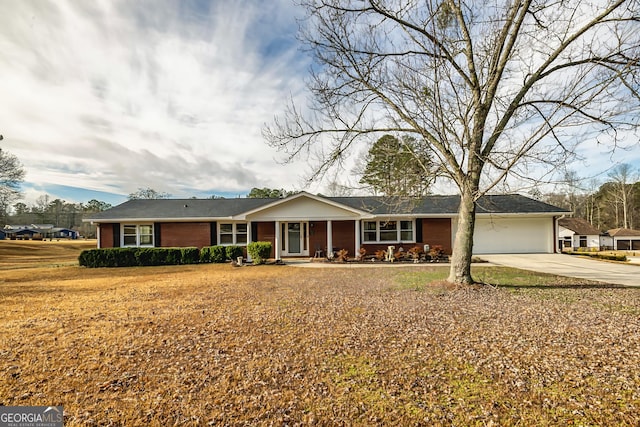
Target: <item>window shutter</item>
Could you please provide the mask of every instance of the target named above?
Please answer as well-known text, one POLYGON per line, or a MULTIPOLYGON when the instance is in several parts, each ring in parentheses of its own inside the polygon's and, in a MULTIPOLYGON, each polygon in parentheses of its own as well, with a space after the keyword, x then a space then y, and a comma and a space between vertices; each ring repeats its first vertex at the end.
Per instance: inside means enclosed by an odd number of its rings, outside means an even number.
MULTIPOLYGON (((257 241, 259 241, 258 236, 258 223, 254 222, 252 222, 251 225, 251 242, 257 241)), ((246 242, 249 243, 251 243, 250 242, 246 242)))
POLYGON ((154 230, 153 228, 154 236, 154 246, 157 247, 161 247, 161 223, 155 223, 153 224, 154 230))
POLYGON ((418 217, 415 221, 416 228, 415 233, 415 241, 418 242, 424 242, 422 232, 422 219, 418 217))
POLYGON ((210 242, 211 246, 216 246, 217 244, 217 223, 215 222, 211 222, 210 225, 210 242))
POLYGON ((113 247, 120 247, 120 223, 114 223, 112 224, 113 238, 113 247))

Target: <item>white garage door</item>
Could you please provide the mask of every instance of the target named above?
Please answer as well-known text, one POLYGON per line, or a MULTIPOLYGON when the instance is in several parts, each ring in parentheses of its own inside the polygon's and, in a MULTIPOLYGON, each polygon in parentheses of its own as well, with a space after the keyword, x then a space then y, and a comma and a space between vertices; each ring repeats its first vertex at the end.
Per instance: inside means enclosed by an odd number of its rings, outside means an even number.
POLYGON ((553 218, 492 218, 477 218, 475 231, 473 252, 477 254, 488 253, 553 253, 553 218))

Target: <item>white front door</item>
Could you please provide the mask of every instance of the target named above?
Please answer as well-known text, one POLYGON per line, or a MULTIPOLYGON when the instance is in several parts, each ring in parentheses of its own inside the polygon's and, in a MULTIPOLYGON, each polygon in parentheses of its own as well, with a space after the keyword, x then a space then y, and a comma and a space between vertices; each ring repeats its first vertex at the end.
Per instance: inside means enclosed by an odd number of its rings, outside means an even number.
POLYGON ((281 224, 281 240, 283 243, 283 247, 281 253, 284 256, 309 256, 308 241, 308 222, 285 222, 281 224))

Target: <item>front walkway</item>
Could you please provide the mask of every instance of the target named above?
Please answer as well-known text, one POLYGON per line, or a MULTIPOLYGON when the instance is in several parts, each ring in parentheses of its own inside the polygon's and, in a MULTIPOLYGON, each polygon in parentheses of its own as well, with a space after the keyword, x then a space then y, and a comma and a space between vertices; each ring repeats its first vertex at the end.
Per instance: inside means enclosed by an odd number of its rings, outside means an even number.
POLYGON ((310 262, 308 258, 302 259, 295 259, 283 259, 283 262, 288 265, 306 268, 362 268, 397 267, 419 267, 434 266, 451 267, 448 262, 433 263, 427 262, 416 263, 408 262, 348 262, 344 263, 338 262, 310 262))

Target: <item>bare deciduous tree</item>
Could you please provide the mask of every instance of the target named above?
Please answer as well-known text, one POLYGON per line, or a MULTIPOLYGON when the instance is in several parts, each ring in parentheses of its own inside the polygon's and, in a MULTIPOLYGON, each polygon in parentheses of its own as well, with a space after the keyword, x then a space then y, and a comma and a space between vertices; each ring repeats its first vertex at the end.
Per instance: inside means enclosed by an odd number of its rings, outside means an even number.
POLYGON ((620 224, 625 228, 633 228, 633 221, 634 189, 633 184, 639 179, 638 174, 627 162, 616 166, 608 175, 611 180, 613 190, 610 194, 615 204, 620 205, 622 216, 620 224))
MULTIPOLYGON (((21 194, 19 190, 20 184, 23 180, 25 175, 25 171, 21 163, 16 156, 0 149, 0 218, 5 219, 7 215, 8 208, 14 200, 20 198, 21 194)), ((0 135, 0 141, 4 138, 0 135)))
POLYGON ((316 59, 309 84, 312 102, 308 112, 293 104, 263 132, 269 143, 286 151, 291 159, 308 150, 322 146, 323 161, 314 172, 320 174, 339 162, 360 139, 392 132, 412 135, 426 144, 461 193, 449 281, 462 284, 473 283, 470 270, 475 222, 475 204, 479 197, 506 179, 539 179, 575 155, 575 144, 589 136, 615 147, 627 133, 637 130, 639 115, 640 6, 638 0, 569 0, 563 1, 521 0, 485 2, 469 0, 300 0, 308 15, 300 35, 316 59))

